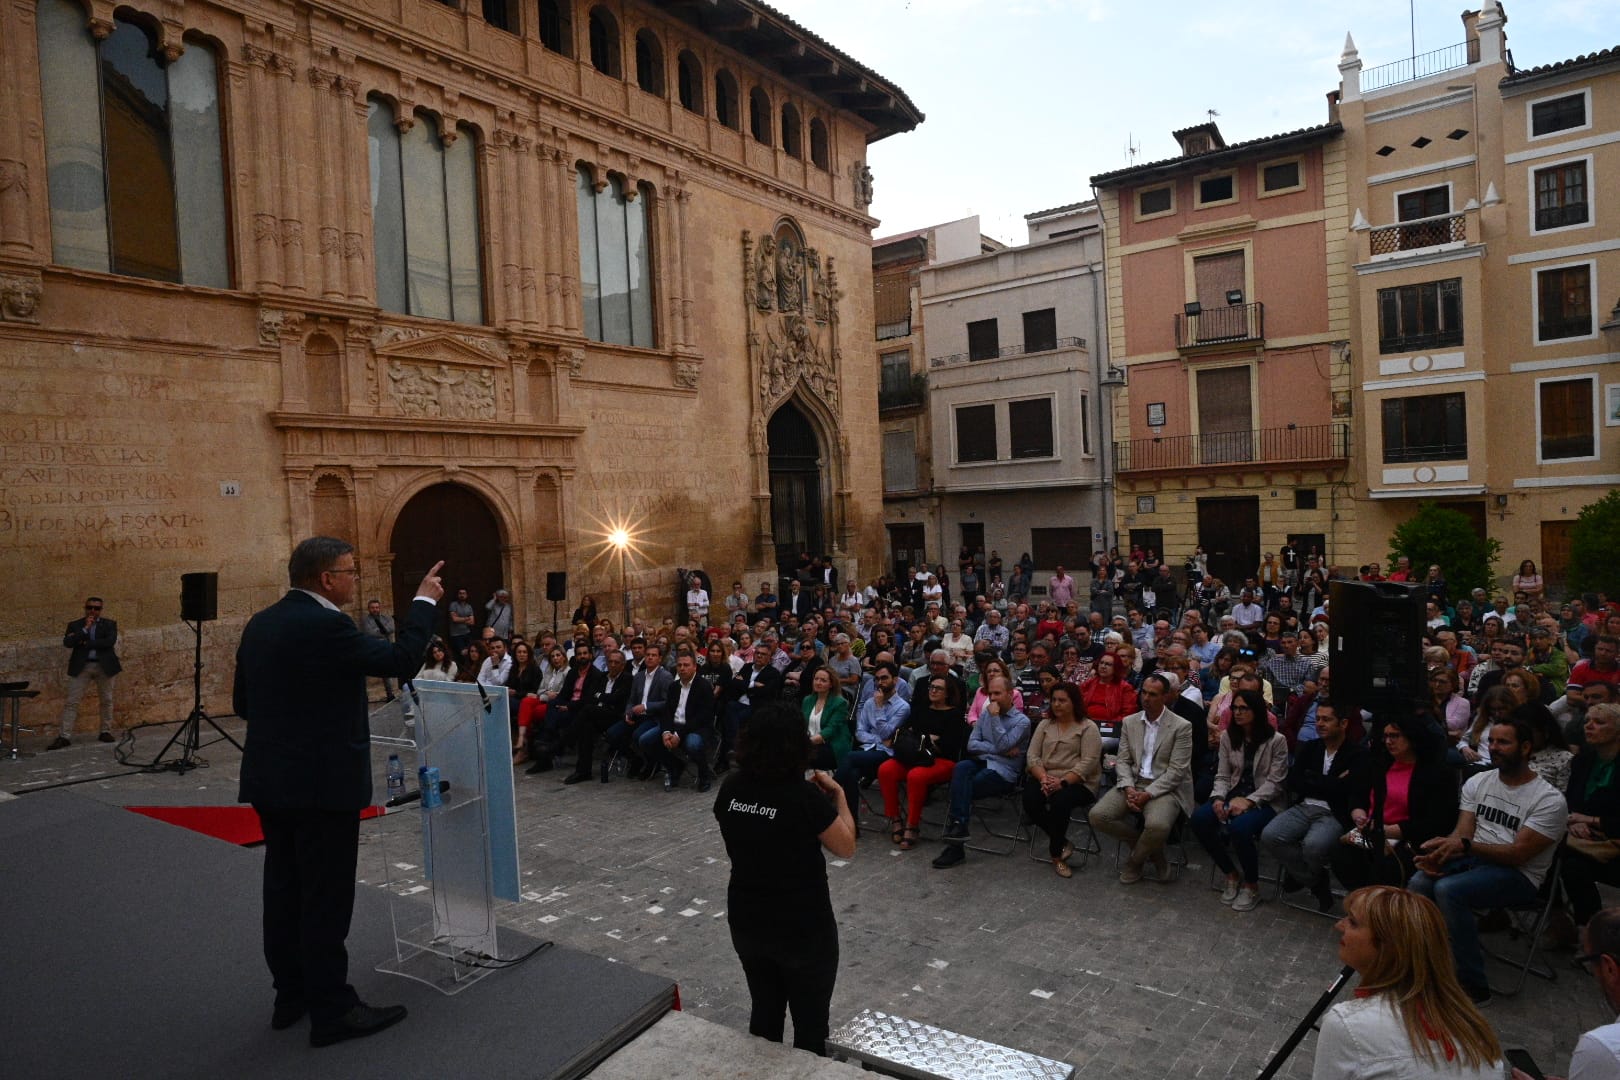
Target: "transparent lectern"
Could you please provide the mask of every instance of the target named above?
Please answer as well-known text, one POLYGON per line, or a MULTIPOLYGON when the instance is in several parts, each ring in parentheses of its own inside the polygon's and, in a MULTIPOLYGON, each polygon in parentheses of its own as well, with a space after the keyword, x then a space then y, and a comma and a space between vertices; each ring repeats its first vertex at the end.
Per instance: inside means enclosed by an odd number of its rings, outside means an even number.
POLYGON ((373 741, 400 755, 408 792, 416 792, 419 768, 435 769, 445 791, 421 790, 419 799, 395 810, 420 817, 420 847, 412 829, 383 829, 384 881, 390 895, 395 943, 394 955, 375 970, 413 978, 451 995, 518 958, 501 956, 497 941, 496 900, 519 900, 514 788, 511 761, 507 695, 474 684, 424 681, 408 687, 393 701, 372 713, 373 741), (420 894, 429 893, 431 908, 421 906, 420 894))

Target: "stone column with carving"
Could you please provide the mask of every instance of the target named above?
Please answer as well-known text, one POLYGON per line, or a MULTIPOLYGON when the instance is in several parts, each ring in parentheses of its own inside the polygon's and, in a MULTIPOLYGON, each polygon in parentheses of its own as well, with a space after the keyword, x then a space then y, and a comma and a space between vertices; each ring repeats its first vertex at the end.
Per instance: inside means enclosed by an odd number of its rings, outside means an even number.
POLYGON ((525 127, 519 127, 516 132, 514 146, 517 158, 518 225, 517 244, 522 323, 527 330, 538 332, 545 328, 545 319, 541 309, 540 281, 538 263, 543 241, 536 234, 534 201, 540 199, 540 170, 535 151, 535 140, 525 127))
POLYGON ((512 384, 512 421, 517 424, 528 424, 533 422, 529 375, 531 365, 536 359, 530 346, 525 343, 518 343, 510 348, 508 357, 512 384))
POLYGON ((558 154, 557 147, 543 143, 537 149, 540 180, 541 245, 539 255, 544 276, 544 316, 547 329, 554 333, 561 333, 567 328, 562 300, 563 251, 560 246, 562 236, 560 222, 566 191, 559 186, 559 172, 556 165, 558 154))
MULTIPOLYGON (((576 215, 564 214, 559 203, 557 229, 554 234, 553 245, 560 241, 563 254, 563 265, 560 269, 560 298, 562 306, 562 321, 565 332, 580 333, 583 329, 583 313, 580 306, 580 239, 576 215)), ((573 169, 567 145, 559 146, 555 162, 560 193, 567 193, 566 205, 573 206, 573 169)))
POLYGON ((245 48, 249 69, 244 113, 251 113, 251 133, 247 150, 248 172, 253 182, 251 214, 255 288, 261 291, 275 291, 280 283, 280 221, 274 171, 271 165, 277 150, 274 54, 269 48, 250 43, 245 48))
POLYGON ((679 284, 680 288, 678 330, 678 340, 681 346, 689 348, 693 346, 692 326, 694 307, 690 268, 691 257, 689 225, 691 191, 683 185, 673 192, 675 227, 675 248, 679 265, 679 284))
MULTIPOLYGON (((32 258, 36 252, 32 237, 39 225, 31 222, 31 195, 36 186, 43 207, 45 195, 42 155, 29 146, 28 131, 43 131, 39 94, 23 92, 25 87, 40 86, 34 43, 37 39, 34 4, 14 2, 0 7, 0 100, 10 104, 0 110, 0 255, 16 258, 32 258), (30 162, 37 162, 37 174, 31 167, 30 162)), ((38 231, 42 239, 48 234, 38 231)))
POLYGON ((517 134, 508 128, 497 128, 485 146, 484 162, 490 188, 495 191, 500 209, 499 220, 492 223, 489 261, 499 267, 499 278, 503 303, 499 323, 509 325, 518 318, 521 310, 519 220, 525 209, 519 186, 517 134))
POLYGON ((346 206, 342 246, 346 290, 349 300, 369 303, 374 300, 374 281, 370 272, 370 260, 372 251, 368 114, 368 103, 360 93, 360 83, 352 74, 355 58, 351 54, 342 57, 347 74, 341 76, 335 88, 339 101, 340 152, 344 161, 345 197, 346 206))
POLYGON ((302 185, 299 179, 299 166, 307 139, 300 138, 298 133, 303 117, 294 81, 295 65, 289 53, 297 44, 286 35, 276 35, 270 65, 275 106, 274 142, 270 149, 279 165, 280 209, 279 230, 282 284, 289 291, 301 293, 305 291, 305 221, 301 206, 302 185))
POLYGON ((344 126, 341 116, 337 73, 317 67, 310 67, 307 73, 313 101, 312 115, 319 181, 317 216, 321 296, 340 301, 347 296, 341 257, 342 216, 345 200, 341 176, 341 134, 344 126))

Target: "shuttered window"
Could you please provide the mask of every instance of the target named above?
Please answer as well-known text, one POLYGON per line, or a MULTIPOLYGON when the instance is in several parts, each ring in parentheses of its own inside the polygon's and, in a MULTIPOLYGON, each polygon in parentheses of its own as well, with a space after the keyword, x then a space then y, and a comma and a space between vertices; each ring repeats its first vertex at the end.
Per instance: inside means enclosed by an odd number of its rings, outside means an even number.
POLYGON ((901 492, 914 490, 918 487, 917 476, 918 471, 915 447, 915 432, 909 428, 904 430, 883 432, 883 479, 885 492, 901 492))
POLYGON ((1538 385, 1540 456, 1543 461, 1590 458, 1596 456, 1596 433, 1594 419, 1595 380, 1591 376, 1572 379, 1543 381, 1538 385))

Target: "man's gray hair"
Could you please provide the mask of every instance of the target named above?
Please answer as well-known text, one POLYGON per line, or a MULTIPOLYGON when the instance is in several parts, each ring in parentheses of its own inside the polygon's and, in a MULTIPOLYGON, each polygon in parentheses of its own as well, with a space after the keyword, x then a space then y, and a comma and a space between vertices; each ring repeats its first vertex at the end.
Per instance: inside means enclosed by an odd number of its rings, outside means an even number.
POLYGON ((341 556, 351 553, 355 550, 352 544, 337 538, 316 535, 301 541, 294 549, 288 563, 289 586, 296 588, 305 588, 319 585, 320 574, 331 569, 341 556))

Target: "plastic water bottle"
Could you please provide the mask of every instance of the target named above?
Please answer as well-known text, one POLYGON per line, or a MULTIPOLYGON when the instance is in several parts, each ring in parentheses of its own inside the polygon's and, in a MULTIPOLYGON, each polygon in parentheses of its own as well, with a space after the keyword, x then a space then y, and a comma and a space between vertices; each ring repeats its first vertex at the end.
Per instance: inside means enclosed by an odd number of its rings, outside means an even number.
POLYGON ((398 754, 391 754, 388 759, 386 778, 388 800, 396 799, 404 794, 405 784, 402 764, 398 754))

